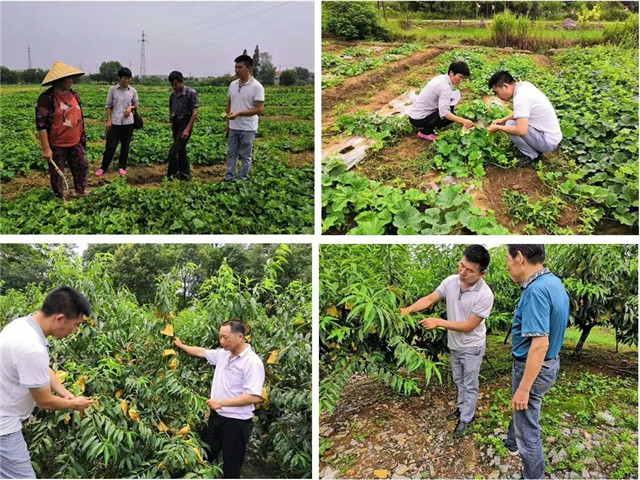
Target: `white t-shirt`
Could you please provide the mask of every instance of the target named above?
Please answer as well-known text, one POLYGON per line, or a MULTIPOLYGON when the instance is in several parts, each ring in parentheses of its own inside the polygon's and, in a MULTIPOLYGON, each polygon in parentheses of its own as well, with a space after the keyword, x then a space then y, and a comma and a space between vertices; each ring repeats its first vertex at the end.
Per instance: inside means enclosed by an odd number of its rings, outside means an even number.
MULTIPOLYGON (((231 112, 245 111, 254 108, 256 102, 264 102, 265 98, 264 87, 253 77, 246 83, 241 86, 238 78, 229 85, 228 96, 230 103, 231 112)), ((258 115, 250 116, 239 116, 235 119, 229 121, 229 128, 234 130, 253 131, 258 131, 258 115)))
POLYGON ((546 95, 531 83, 523 81, 518 83, 515 89, 513 98, 514 114, 514 119, 523 118, 529 118, 529 125, 537 130, 545 133, 545 140, 549 143, 558 145, 562 139, 562 134, 560 126, 555 110, 546 95))
POLYGON ((16 319, 6 325, 0 333, 0 436, 22 430, 22 422, 28 419, 36 404, 28 389, 50 386, 48 343, 40 327, 31 316, 16 319))
MULTIPOLYGON (((220 349, 205 351, 205 357, 209 364, 216 366, 212 383, 211 398, 222 399, 232 398, 245 393, 254 395, 261 396, 265 377, 263 362, 248 344, 245 349, 237 356, 230 361, 231 352, 220 349)), ((239 407, 224 407, 216 411, 220 415, 225 417, 245 420, 253 417, 254 405, 248 405, 239 407)))
POLYGON ((455 274, 446 278, 436 289, 437 294, 445 300, 447 308, 447 320, 454 322, 467 322, 471 313, 483 319, 472 332, 459 332, 447 329, 447 344, 449 348, 455 350, 486 345, 486 327, 485 320, 489 316, 493 306, 494 296, 490 288, 482 278, 473 286, 466 290, 462 290, 459 275, 455 274))

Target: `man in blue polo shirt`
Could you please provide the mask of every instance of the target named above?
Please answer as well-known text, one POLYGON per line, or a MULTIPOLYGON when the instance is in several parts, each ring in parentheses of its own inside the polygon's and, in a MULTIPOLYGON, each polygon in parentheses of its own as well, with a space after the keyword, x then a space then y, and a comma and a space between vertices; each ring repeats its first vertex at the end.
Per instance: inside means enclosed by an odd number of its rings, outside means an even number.
POLYGON ((513 417, 510 423, 505 444, 512 455, 520 454, 523 461, 523 475, 525 479, 542 479, 545 475, 545 465, 540 432, 540 414, 542 398, 555 382, 559 371, 559 356, 569 318, 569 298, 561 280, 544 267, 545 251, 544 245, 507 245, 507 268, 512 279, 523 287, 523 291, 515 313, 512 329, 512 353, 514 360, 512 375, 512 403, 513 417))

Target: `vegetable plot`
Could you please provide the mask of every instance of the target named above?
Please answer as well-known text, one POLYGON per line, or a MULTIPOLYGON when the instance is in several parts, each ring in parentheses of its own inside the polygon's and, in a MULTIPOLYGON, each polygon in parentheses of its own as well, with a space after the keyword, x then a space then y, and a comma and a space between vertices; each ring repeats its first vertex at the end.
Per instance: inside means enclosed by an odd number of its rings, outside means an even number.
MULTIPOLYGON (((375 140, 366 158, 358 164, 349 180, 351 184, 367 184, 374 192, 350 192, 347 203, 356 207, 346 211, 342 185, 331 178, 335 171, 330 158, 326 158, 323 200, 324 232, 337 234, 369 232, 372 216, 378 218, 377 232, 391 234, 413 234, 434 233, 434 228, 393 229, 393 216, 386 215, 369 199, 377 196, 376 188, 393 188, 400 197, 408 196, 444 194, 453 187, 472 197, 469 208, 482 210, 483 228, 493 228, 494 224, 506 232, 530 234, 557 234, 634 233, 638 227, 638 49, 612 46, 598 46, 587 48, 572 48, 546 56, 514 53, 488 48, 460 48, 437 55, 430 66, 413 68, 419 73, 403 72, 385 79, 385 96, 366 82, 375 77, 369 75, 361 88, 354 84, 354 98, 347 98, 323 116, 326 120, 324 133, 337 133, 341 137, 325 135, 325 146, 344 141, 345 136, 360 135, 375 140), (507 70, 519 81, 531 81, 548 96, 559 118, 564 138, 557 152, 545 154, 544 160, 533 166, 535 173, 516 166, 517 150, 505 134, 488 134, 483 128, 512 109, 512 105, 503 105, 488 88, 488 78, 498 70, 507 70), (376 109, 383 105, 380 98, 392 100, 398 95, 415 89, 416 79, 421 86, 435 74, 446 73, 449 64, 458 59, 470 65, 471 78, 462 84, 462 102, 455 109, 456 114, 474 121, 478 127, 464 133, 457 123, 440 131, 434 144, 416 140, 406 118, 390 117, 382 118, 361 107, 361 99, 374 97, 376 109)), ((437 221, 436 233, 482 233, 464 222, 452 223, 451 216, 437 221)), ((367 51, 366 45, 354 44, 350 49, 367 51)))
POLYGON ((110 86, 79 84, 77 88, 82 100, 88 139, 87 154, 90 163, 89 176, 90 196, 83 199, 71 199, 64 205, 52 195, 46 173, 47 164, 34 137, 33 105, 42 88, 34 86, 1 86, 0 93, 3 111, 0 127, 0 174, 3 182, 4 208, 0 232, 17 234, 47 232, 60 234, 69 233, 254 233, 310 233, 313 227, 313 91, 312 87, 267 88, 268 103, 261 121, 253 155, 254 168, 247 183, 221 185, 226 158, 227 142, 224 132, 227 89, 223 87, 197 87, 201 108, 187 149, 195 178, 188 185, 170 185, 161 182, 165 175, 168 151, 172 142, 167 103, 170 91, 168 87, 137 86, 141 104, 140 112, 145 121, 144 128, 134 132, 129 159, 129 173, 125 180, 112 173, 98 179, 92 175, 102 160, 106 135, 104 102, 110 86))

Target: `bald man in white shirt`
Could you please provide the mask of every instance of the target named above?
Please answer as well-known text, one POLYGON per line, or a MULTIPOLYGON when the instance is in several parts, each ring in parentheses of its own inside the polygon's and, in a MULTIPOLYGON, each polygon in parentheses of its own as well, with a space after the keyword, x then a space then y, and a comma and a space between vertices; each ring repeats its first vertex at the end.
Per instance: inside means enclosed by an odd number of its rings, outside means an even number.
POLYGON ((211 410, 207 425, 202 434, 202 440, 208 445, 207 454, 209 461, 215 461, 221 450, 223 455, 223 478, 240 478, 240 473, 253 425, 253 417, 254 405, 263 401, 262 392, 265 376, 264 367, 262 361, 245 340, 245 326, 239 319, 233 319, 222 324, 219 331, 220 349, 213 350, 185 345, 176 337, 173 344, 190 355, 206 359, 215 368, 210 397, 207 403, 211 410))

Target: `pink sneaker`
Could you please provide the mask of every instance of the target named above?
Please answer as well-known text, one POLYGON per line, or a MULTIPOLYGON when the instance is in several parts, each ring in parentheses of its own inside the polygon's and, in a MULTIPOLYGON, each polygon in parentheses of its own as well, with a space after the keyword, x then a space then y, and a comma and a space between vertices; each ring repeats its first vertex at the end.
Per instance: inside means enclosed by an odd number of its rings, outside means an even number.
POLYGON ((434 142, 437 140, 437 136, 434 134, 432 134, 426 135, 421 132, 418 132, 417 135, 420 138, 427 141, 434 142))
POLYGON ((126 175, 127 173, 128 172, 124 169, 120 168, 119 170, 119 174, 122 176, 126 175))
POLYGON ((99 177, 103 175, 104 173, 105 172, 101 169, 100 169, 95 172, 95 176, 98 176, 99 177))

